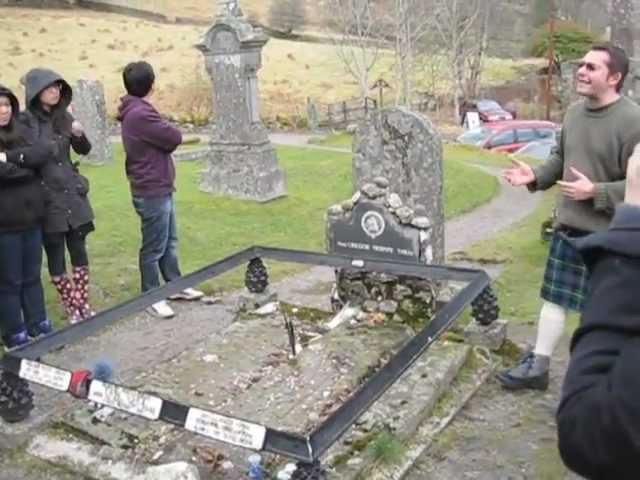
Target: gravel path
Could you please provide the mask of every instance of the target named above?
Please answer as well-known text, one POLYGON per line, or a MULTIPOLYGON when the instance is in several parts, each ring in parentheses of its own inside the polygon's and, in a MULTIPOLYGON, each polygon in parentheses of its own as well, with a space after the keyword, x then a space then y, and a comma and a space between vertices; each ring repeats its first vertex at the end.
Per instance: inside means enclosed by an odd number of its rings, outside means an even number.
MULTIPOLYGON (((404 480, 453 480, 575 480, 581 478, 565 470, 558 455, 555 414, 560 394, 561 384, 568 361, 568 338, 564 338, 552 365, 550 389, 546 392, 532 391, 512 393, 503 390, 497 380, 493 379, 483 385, 477 393, 435 442, 415 464, 404 480)), ((527 342, 532 340, 534 332, 531 325, 518 326, 510 325, 510 338, 515 341, 527 342)))

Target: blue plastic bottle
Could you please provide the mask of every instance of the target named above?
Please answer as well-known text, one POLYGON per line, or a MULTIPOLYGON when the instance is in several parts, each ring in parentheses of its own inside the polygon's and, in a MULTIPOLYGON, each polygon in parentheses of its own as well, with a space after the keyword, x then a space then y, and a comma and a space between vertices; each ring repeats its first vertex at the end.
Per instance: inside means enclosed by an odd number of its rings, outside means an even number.
POLYGON ((258 454, 253 454, 248 457, 249 467, 248 478, 252 480, 264 480, 263 470, 261 464, 261 456, 258 454))

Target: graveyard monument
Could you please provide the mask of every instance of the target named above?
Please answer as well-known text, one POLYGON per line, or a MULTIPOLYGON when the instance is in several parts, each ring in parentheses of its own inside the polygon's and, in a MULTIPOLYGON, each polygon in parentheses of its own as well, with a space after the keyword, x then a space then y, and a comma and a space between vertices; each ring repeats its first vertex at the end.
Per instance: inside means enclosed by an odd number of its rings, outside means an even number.
POLYGON ((219 2, 218 14, 214 24, 197 47, 204 55, 207 69, 213 84, 214 121, 211 127, 210 147, 201 181, 202 191, 264 202, 286 195, 286 179, 283 170, 279 167, 276 151, 269 139, 267 130, 260 119, 257 71, 261 68, 261 51, 269 39, 261 30, 253 27, 244 16, 237 1, 224 0, 219 2))
POLYGON ((77 81, 73 87, 73 114, 83 125, 85 129, 87 137, 92 144, 92 150, 83 160, 95 164, 104 164, 113 161, 113 152, 109 134, 104 87, 100 81, 82 79, 77 81))
POLYGON ((361 190, 376 177, 383 177, 389 181, 388 191, 395 194, 402 199, 402 205, 395 206, 396 198, 390 199, 400 220, 405 223, 424 218, 429 220, 432 249, 427 263, 443 264, 445 255, 443 185, 442 142, 440 136, 427 118, 403 108, 391 108, 377 111, 370 115, 366 122, 359 125, 354 143, 353 172, 354 190, 361 190))

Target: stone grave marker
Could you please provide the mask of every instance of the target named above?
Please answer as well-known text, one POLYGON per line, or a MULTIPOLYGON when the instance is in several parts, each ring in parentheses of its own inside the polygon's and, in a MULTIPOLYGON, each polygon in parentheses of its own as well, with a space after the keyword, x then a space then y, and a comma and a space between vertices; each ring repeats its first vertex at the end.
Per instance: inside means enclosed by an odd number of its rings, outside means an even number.
POLYGON ((445 256, 442 150, 442 142, 440 136, 427 118, 403 108, 392 108, 375 112, 362 124, 358 127, 354 144, 353 171, 354 190, 362 188, 376 177, 383 177, 389 180, 389 190, 401 197, 405 208, 397 211, 404 218, 415 216, 428 218, 431 224, 433 257, 434 263, 443 264, 445 256))
POLYGON ((104 164, 113 161, 113 153, 109 133, 109 127, 107 119, 106 105, 103 85, 99 81, 93 80, 85 80, 81 79, 76 82, 73 88, 73 116, 84 125, 86 135, 92 145, 92 150, 83 160, 96 164, 104 164))
MULTIPOLYGON (((329 208, 327 217, 326 242, 329 253, 345 255, 355 259, 372 259, 427 264, 434 263, 434 244, 430 219, 423 216, 416 216, 414 211, 405 205, 401 196, 390 190, 389 181, 383 177, 377 177, 357 191, 351 199, 329 208)), ((365 272, 358 270, 342 269, 337 272, 336 295, 338 304, 352 302, 362 307, 365 312, 392 316, 398 321, 414 322, 418 317, 422 320, 428 319, 434 312, 438 286, 430 280, 365 272)))
POLYGON ((267 130, 262 123, 260 113, 257 72, 261 67, 261 50, 269 39, 261 30, 253 27, 242 14, 237 1, 221 1, 220 14, 197 48, 204 54, 207 69, 213 84, 214 122, 211 127, 210 140, 211 147, 201 181, 201 189, 207 192, 264 202, 286 195, 286 179, 283 170, 279 167, 276 151, 269 139, 267 130))

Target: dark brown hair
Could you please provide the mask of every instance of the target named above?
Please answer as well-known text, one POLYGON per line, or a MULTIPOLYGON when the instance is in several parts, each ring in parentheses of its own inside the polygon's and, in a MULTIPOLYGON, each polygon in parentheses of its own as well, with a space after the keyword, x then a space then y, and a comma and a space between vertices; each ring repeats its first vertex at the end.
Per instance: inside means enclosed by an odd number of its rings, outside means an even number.
POLYGON ((621 48, 610 43, 603 43, 601 44, 596 44, 591 47, 591 51, 597 51, 606 52, 609 56, 609 60, 607 63, 610 74, 613 75, 620 73, 621 77, 616 86, 616 91, 621 92, 625 79, 629 72, 630 64, 629 59, 625 51, 621 48))
POLYGON ((3 89, 5 88, 0 87, 0 97, 6 98, 10 101, 12 108, 12 114, 9 123, 5 126, 0 128, 0 148, 5 149, 11 149, 19 146, 23 146, 27 143, 19 131, 16 125, 16 117, 19 112, 15 111, 17 103, 12 99, 10 91, 3 89))

